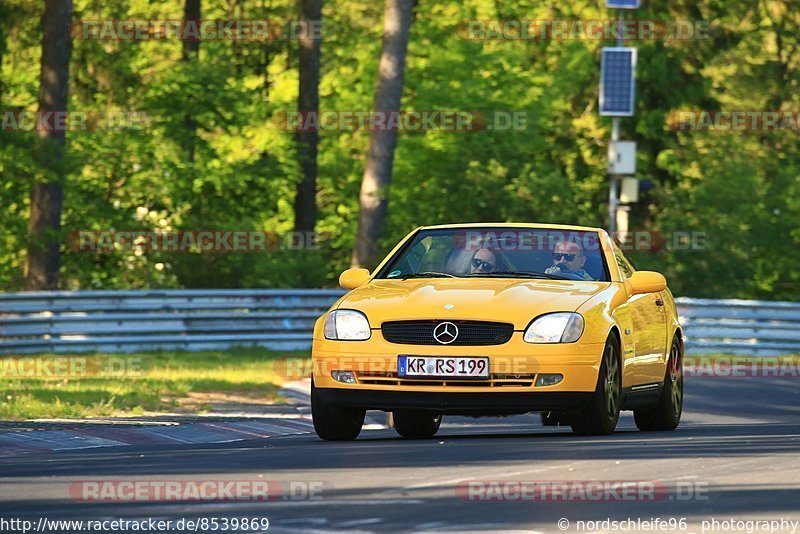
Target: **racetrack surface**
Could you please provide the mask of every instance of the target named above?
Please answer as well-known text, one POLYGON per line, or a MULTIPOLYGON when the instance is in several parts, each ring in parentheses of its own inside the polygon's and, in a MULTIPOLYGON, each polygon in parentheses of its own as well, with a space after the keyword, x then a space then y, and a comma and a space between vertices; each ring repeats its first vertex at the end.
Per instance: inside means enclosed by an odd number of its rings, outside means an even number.
MULTIPOLYGON (((681 425, 676 432, 643 433, 636 430, 629 412, 624 415, 615 434, 605 437, 576 437, 563 428, 542 428, 537 415, 478 419, 449 417, 434 440, 400 440, 392 430, 367 430, 353 443, 326 443, 309 434, 208 445, 142 445, 0 458, 0 516, 37 519, 194 518, 268 517, 270 532, 554 532, 623 531, 610 525, 580 525, 579 520, 675 519, 677 523, 652 526, 627 524, 627 532, 701 532, 701 521, 716 519, 719 525, 707 525, 706 531, 733 532, 722 520, 800 520, 800 383, 797 378, 686 378, 685 412, 681 425), (87 502, 69 491, 82 481, 181 480, 212 481, 223 480, 260 480, 297 490, 296 499, 284 493, 269 502, 187 501, 87 502), (634 482, 645 488, 654 483, 659 490, 654 501, 639 493, 621 500, 606 492, 600 501, 574 493, 569 501, 556 495, 545 499, 475 501, 464 490, 466 481, 497 482, 496 487, 518 487, 503 480, 560 484, 565 481, 634 482), (316 493, 313 499, 302 498, 303 488, 316 493), (570 521, 566 531, 559 528, 561 519, 570 521), (676 520, 687 518, 685 530, 676 520)), ((738 525, 761 531, 756 523, 738 525)), ((245 529, 238 532, 258 532, 264 529, 245 529)), ((793 532, 791 526, 775 532, 793 532)))

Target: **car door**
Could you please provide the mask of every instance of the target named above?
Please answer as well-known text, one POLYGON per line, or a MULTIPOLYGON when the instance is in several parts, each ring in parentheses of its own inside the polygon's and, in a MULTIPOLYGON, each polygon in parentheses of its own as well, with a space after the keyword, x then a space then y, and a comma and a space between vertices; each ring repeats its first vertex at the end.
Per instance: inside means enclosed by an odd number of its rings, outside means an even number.
MULTIPOLYGON (((664 376, 664 367, 666 355, 666 339, 667 323, 663 297, 660 292, 630 296, 627 303, 629 309, 633 341, 633 357, 631 363, 631 369, 633 377, 632 386, 641 386, 661 382, 664 376)), ((633 275, 635 269, 620 250, 615 250, 615 255, 623 281, 633 275)))
POLYGON ((666 324, 666 315, 662 297, 660 293, 650 293, 641 295, 635 295, 630 300, 635 345, 634 350, 637 372, 637 381, 640 385, 657 383, 663 381, 664 375, 666 324))

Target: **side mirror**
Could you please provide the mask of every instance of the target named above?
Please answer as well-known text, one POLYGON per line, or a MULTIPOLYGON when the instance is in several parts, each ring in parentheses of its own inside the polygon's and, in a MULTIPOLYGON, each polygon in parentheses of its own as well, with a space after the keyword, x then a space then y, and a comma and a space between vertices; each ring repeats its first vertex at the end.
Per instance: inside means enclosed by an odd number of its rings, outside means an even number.
POLYGON ((629 278, 628 282, 631 288, 632 294, 642 294, 659 292, 665 289, 667 284, 665 278, 662 274, 652 271, 637 271, 629 278))
POLYGON ((351 268, 346 270, 339 276, 339 283, 340 287, 347 290, 351 290, 361 286, 369 280, 370 276, 370 271, 362 268, 351 268))

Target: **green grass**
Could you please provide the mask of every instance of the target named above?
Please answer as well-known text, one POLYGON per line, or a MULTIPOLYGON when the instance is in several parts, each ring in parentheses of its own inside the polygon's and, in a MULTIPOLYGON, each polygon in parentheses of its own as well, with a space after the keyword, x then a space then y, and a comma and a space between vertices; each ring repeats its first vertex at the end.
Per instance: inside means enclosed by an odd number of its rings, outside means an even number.
MULTIPOLYGON (((40 418, 68 418, 102 416, 135 415, 179 410, 186 414, 209 409, 209 404, 201 401, 187 404, 182 402, 191 394, 209 393, 242 397, 263 403, 280 402, 279 387, 286 379, 279 366, 273 367, 274 361, 287 357, 306 359, 310 356, 306 352, 279 353, 257 348, 242 349, 223 351, 188 352, 178 351, 165 351, 127 355, 111 354, 78 355, 71 358, 88 358, 88 362, 112 362, 113 369, 106 368, 101 372, 90 364, 87 368, 94 370, 85 374, 61 373, 59 377, 33 378, 9 372, 9 359, 0 360, 5 366, 0 374, 0 419, 17 420, 40 418)), ((30 358, 53 358, 53 356, 39 356, 30 358)))

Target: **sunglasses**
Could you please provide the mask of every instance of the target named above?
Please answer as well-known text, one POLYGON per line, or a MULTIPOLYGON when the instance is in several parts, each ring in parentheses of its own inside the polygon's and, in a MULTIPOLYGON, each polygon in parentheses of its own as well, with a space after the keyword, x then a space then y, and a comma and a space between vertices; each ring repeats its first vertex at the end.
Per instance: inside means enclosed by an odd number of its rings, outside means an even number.
POLYGON ((576 255, 575 254, 553 253, 553 260, 555 261, 559 261, 562 259, 567 260, 565 261, 570 262, 574 261, 576 255))
POLYGON ((475 258, 473 258, 471 262, 472 267, 476 269, 480 269, 485 271, 494 269, 494 264, 475 258))

